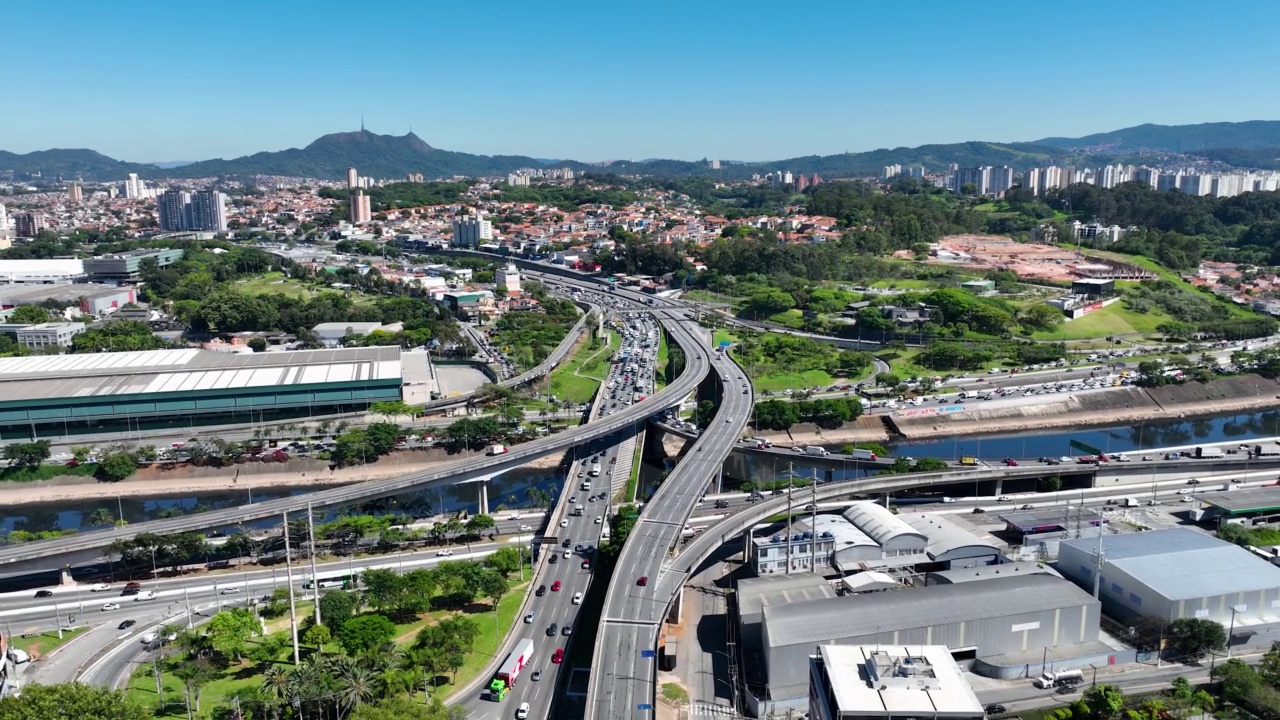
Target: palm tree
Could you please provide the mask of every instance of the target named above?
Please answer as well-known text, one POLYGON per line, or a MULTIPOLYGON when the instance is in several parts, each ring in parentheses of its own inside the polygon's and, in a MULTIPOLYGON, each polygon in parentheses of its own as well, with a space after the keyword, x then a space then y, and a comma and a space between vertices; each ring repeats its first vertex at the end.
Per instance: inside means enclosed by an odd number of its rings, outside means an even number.
POLYGON ((86 518, 90 526, 107 526, 114 525, 116 520, 115 516, 105 507, 98 507, 86 518))
POLYGON ((337 686, 337 699, 341 714, 349 713, 357 705, 375 700, 381 693, 381 681, 376 672, 365 664, 352 659, 338 656, 333 664, 333 676, 337 686))
POLYGON ((174 671, 174 676, 182 681, 186 692, 189 715, 193 707, 197 714, 200 709, 200 691, 204 686, 217 677, 217 673, 209 660, 203 657, 181 663, 174 671))
POLYGON ((291 674, 278 665, 271 665, 265 670, 260 691, 263 697, 272 705, 274 715, 279 718, 280 706, 289 702, 292 688, 291 679, 291 674))

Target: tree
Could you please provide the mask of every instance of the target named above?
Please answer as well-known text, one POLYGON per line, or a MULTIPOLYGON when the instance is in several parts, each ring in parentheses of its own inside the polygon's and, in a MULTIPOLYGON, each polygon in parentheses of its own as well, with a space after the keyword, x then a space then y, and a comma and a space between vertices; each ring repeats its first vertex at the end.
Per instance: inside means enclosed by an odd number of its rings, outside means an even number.
POLYGON ((206 635, 216 651, 225 656, 233 658, 238 661, 243 655, 249 639, 259 634, 262 626, 252 611, 244 608, 234 608, 218 612, 206 626, 206 635))
POLYGON ((323 652, 323 645, 331 641, 332 637, 330 629, 324 624, 318 624, 308 628, 304 634, 302 640, 307 644, 314 646, 318 652, 323 652))
POLYGON ((364 597, 366 603, 379 613, 393 609, 397 606, 404 589, 403 577, 393 570, 376 568, 367 570, 363 573, 362 580, 365 586, 364 597))
POLYGON ((496 527, 496 522, 493 517, 485 514, 477 514, 469 517, 465 525, 465 529, 468 534, 479 535, 485 530, 489 530, 496 527))
POLYGON ((1055 328, 1064 321, 1064 316, 1061 310, 1047 304, 1041 303, 1029 307, 1023 310, 1019 318, 1023 325, 1036 330, 1046 331, 1055 328))
POLYGON ((1272 646, 1264 656, 1258 667, 1257 671, 1260 677, 1268 684, 1274 687, 1280 688, 1280 642, 1273 642, 1272 646))
POLYGON ((892 388, 902 384, 903 380, 901 376, 892 372, 885 372, 877 375, 876 378, 876 384, 879 385, 892 388))
POLYGON ((358 705, 347 718, 351 720, 465 720, 467 712, 462 706, 446 707, 438 699, 424 705, 399 696, 370 704, 358 705))
POLYGON ((511 547, 503 547, 493 553, 484 559, 483 564, 489 567, 505 576, 515 572, 520 568, 522 558, 519 550, 511 547))
POLYGON ((92 526, 106 526, 115 525, 116 519, 110 510, 104 507, 98 507, 87 518, 88 524, 92 526))
POLYGON ((49 311, 41 306, 35 305, 20 305, 12 311, 8 319, 9 323, 26 325, 30 325, 48 322, 50 318, 49 311))
POLYGON ((320 597, 320 609, 322 621, 330 630, 332 634, 336 634, 347 620, 352 617, 358 605, 356 594, 337 590, 327 592, 320 597))
POLYGON ((338 634, 339 641, 347 655, 356 655, 372 649, 392 640, 395 634, 395 626, 386 616, 377 614, 354 617, 344 623, 338 634))
POLYGON ((206 658, 196 658, 181 663, 173 672, 174 676, 181 680, 185 689, 189 715, 192 709, 198 714, 200 707, 200 692, 202 688, 217 677, 218 673, 210 661, 206 658))
POLYGON ((14 467, 38 467, 51 456, 51 443, 48 439, 24 443, 12 443, 4 447, 2 453, 3 459, 7 460, 14 467))
POLYGON ((1115 685, 1104 684, 1093 687, 1084 694, 1083 700, 1095 717, 1102 718, 1110 718, 1116 715, 1123 706, 1124 698, 1122 691, 1115 685))
POLYGON ((1224 649, 1227 641, 1226 631, 1222 624, 1205 618, 1179 618, 1171 623, 1168 630, 1169 645, 1181 654, 1190 657, 1201 657, 1207 653, 1224 649))
POLYGON ((24 684, 21 696, 10 695, 0 699, 0 720, 48 720, 52 718, 73 718, 77 720, 145 720, 154 716, 151 710, 133 700, 123 692, 77 683, 61 683, 52 685, 24 684))
POLYGON ((1231 702, 1240 703, 1252 696, 1262 685, 1262 681, 1257 672, 1250 666, 1239 658, 1232 658, 1218 665, 1212 670, 1211 679, 1221 684, 1221 694, 1223 698, 1231 702))
POLYGON ((102 481, 111 482, 117 482, 125 479, 136 473, 138 465, 136 457, 130 452, 111 452, 101 459, 95 472, 95 476, 102 481))
POLYGON ((255 353, 267 351, 267 343, 266 339, 260 336, 254 336, 248 342, 248 347, 255 353))
POLYGON ((493 571, 487 571, 482 575, 479 590, 482 595, 491 601, 494 611, 497 611, 499 602, 509 589, 509 584, 505 577, 501 574, 493 571))

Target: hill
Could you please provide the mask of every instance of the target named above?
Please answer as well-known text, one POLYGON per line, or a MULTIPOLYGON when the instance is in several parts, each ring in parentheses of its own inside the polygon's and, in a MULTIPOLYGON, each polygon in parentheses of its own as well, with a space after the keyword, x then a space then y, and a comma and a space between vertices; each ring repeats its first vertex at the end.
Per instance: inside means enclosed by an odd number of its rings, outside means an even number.
POLYGON ((1223 148, 1238 148, 1251 150, 1280 147, 1280 121, 1248 121, 1239 123, 1226 122, 1171 126, 1148 124, 1076 138, 1051 137, 1037 141, 1033 144, 1062 148, 1089 148, 1102 147, 1112 151, 1150 150, 1180 153, 1194 153, 1205 150, 1223 148))
MULTIPOLYGON (((536 167, 544 164, 535 158, 520 156, 485 156, 435 149, 413 133, 402 136, 381 135, 365 130, 325 135, 303 148, 260 153, 231 160, 207 160, 168 170, 169 177, 204 177, 233 174, 255 174, 338 179, 345 177, 347 167, 357 167, 361 175, 380 178, 402 177, 408 173, 421 173, 428 177, 474 176, 500 174, 524 167, 536 167)), ((582 167, 580 163, 565 162, 560 165, 582 167)))
POLYGON ((51 149, 22 154, 0 151, 0 171, 11 170, 18 176, 40 175, 46 178, 63 177, 69 179, 83 178, 88 179, 125 179, 130 172, 148 176, 156 172, 157 168, 147 164, 122 162, 88 149, 51 149))

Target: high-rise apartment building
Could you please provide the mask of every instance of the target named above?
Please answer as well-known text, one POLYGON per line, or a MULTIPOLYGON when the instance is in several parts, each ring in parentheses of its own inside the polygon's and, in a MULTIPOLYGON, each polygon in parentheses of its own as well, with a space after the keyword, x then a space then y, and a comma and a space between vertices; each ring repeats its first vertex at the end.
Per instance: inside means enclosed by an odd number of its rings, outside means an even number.
POLYGON ((15 232, 18 237, 34 237, 42 230, 48 228, 48 221, 46 216, 41 213, 24 212, 14 215, 15 225, 15 232))
POLYGON ((995 167, 986 168, 988 178, 987 191, 983 194, 1002 195, 1010 189, 1014 183, 1014 176, 1013 169, 1008 166, 999 166, 995 167))
POLYGON ((507 184, 514 187, 519 186, 530 186, 530 175, 522 171, 516 173, 508 174, 507 179, 507 184))
POLYGON ((1157 169, 1145 167, 1135 169, 1132 175, 1131 180, 1146 184, 1153 189, 1158 189, 1161 172, 1157 169))
POLYGON ((495 271, 495 285, 503 288, 508 296, 519 295, 522 291, 520 274, 518 268, 512 263, 508 263, 506 266, 495 271))
POLYGON ((803 192, 809 185, 808 179, 804 174, 800 174, 795 177, 794 187, 797 192, 803 192))
POLYGON ((8 218, 6 206, 0 203, 0 238, 5 238, 8 234, 8 218))
POLYGON ((1021 184, 1023 189, 1030 192, 1034 195, 1041 195, 1043 191, 1042 179, 1044 175, 1045 168, 1031 168, 1026 171, 1021 184))
POLYGON ((355 224, 369 223, 372 218, 370 197, 364 194, 363 190, 358 190, 350 196, 350 221, 355 224))
POLYGON ((68 203, 75 204, 80 204, 83 200, 83 193, 81 183, 76 181, 72 181, 68 183, 66 194, 68 203))
POLYGON ((492 240, 492 223, 478 214, 454 220, 452 224, 453 234, 452 244, 461 247, 474 247, 485 241, 492 240))
POLYGON ((888 180, 898 176, 898 175, 902 174, 902 166, 899 164, 890 165, 884 166, 882 170, 882 180, 888 180))
POLYGON ((716 170, 721 169, 721 161, 717 159, 713 160, 709 160, 708 165, 709 169, 716 170))
POLYGON ((161 194, 157 199, 158 221, 162 230, 173 231, 225 232, 227 228, 226 197, 223 193, 216 191, 200 191, 193 194, 185 191, 170 189, 161 194))
POLYGON ((424 182, 424 175, 421 173, 408 173, 405 178, 406 182, 415 182, 420 183, 424 182))
POLYGON ((350 166, 347 170, 347 185, 348 189, 355 189, 358 185, 359 177, 356 168, 350 166))
POLYGON ((137 173, 130 173, 125 182, 125 195, 127 199, 143 199, 146 189, 145 182, 137 177, 137 173))

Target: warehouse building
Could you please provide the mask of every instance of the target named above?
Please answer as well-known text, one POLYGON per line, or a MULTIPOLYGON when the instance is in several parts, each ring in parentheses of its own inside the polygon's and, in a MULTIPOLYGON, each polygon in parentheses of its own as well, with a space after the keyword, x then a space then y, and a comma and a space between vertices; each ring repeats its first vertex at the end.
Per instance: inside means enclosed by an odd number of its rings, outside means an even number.
POLYGON ((761 632, 764 610, 766 606, 806 602, 837 597, 836 589, 821 575, 810 573, 781 574, 742 580, 738 584, 734 597, 737 603, 737 612, 740 624, 740 635, 744 650, 750 653, 759 653, 762 648, 762 636, 761 632))
POLYGON ((85 280, 84 261, 77 259, 0 259, 0 285, 36 285, 80 282, 85 280))
POLYGON ((57 303, 62 308, 78 308, 80 312, 95 315, 111 313, 127 304, 136 302, 136 288, 94 284, 58 284, 54 285, 0 285, 0 311, 24 305, 41 305, 57 303))
MULTIPOLYGON (((1098 574, 1099 596, 1109 614, 1125 623, 1142 618, 1206 618, 1238 629, 1280 623, 1280 569, 1245 549, 1192 529, 1175 528, 1162 530, 1103 536, 1101 542, 1102 564, 1098 574)), ((1060 543, 1058 569, 1067 577, 1091 592, 1094 584, 1098 538, 1083 538, 1060 543)))
MULTIPOLYGON (((1049 576, 1032 574, 973 582, 767 606, 763 608, 762 641, 761 678, 772 700, 784 700, 808 693, 808 659, 820 645, 946 645, 957 662, 999 675, 1006 663, 1013 663, 1012 672, 1024 677, 1028 670, 1021 658, 991 662, 983 658, 1031 653, 1035 655, 1037 675, 1041 650, 1050 646, 1059 660, 1097 651, 1101 604, 1069 582, 1049 576)), ((749 671, 754 659, 747 656, 743 664, 749 671)))
POLYGON ((1228 491, 1198 494, 1196 498, 1205 508, 1204 520, 1217 523, 1232 522, 1249 526, 1271 524, 1280 519, 1280 487, 1271 486, 1235 489, 1228 491))
POLYGON ((984 709, 947 648, 939 645, 913 646, 867 646, 821 645, 809 660, 809 720, 980 720, 985 717, 984 709))
POLYGON ((420 388, 432 378, 424 353, 402 352, 397 346, 350 349, 238 354, 192 349, 0 358, 0 438, 10 439, 192 427, 200 425, 260 422, 366 410, 371 402, 403 400, 406 385, 420 388))

